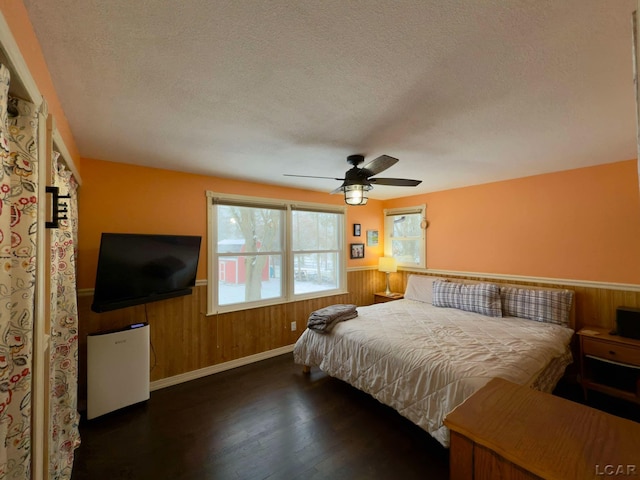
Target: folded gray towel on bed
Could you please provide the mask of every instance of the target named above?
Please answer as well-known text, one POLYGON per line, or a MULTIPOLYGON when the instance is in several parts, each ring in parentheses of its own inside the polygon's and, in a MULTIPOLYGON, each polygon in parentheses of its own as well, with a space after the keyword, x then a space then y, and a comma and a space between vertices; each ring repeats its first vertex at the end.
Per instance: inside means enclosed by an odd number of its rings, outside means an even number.
POLYGON ((321 333, 327 333, 333 328, 336 323, 354 318, 358 315, 355 304, 335 304, 324 308, 316 310, 309 315, 307 326, 308 328, 321 333))

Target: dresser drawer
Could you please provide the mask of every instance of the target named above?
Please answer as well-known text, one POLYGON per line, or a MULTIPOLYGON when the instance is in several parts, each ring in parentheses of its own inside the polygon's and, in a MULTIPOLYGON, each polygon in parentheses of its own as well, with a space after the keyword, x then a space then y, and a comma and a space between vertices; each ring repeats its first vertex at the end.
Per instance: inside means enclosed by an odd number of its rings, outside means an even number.
POLYGON ((583 337, 582 340, 583 355, 589 355, 622 363, 633 365, 640 366, 640 348, 636 348, 597 340, 585 337, 583 337))

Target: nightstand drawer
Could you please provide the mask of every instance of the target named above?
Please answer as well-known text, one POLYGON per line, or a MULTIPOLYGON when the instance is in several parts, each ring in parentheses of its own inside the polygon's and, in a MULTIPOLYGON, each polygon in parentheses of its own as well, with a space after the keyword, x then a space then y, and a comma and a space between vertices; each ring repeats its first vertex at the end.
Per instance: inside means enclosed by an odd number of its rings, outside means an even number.
POLYGON ((582 340, 583 355, 589 355, 622 363, 634 365, 640 365, 640 349, 636 348, 583 337, 582 340))

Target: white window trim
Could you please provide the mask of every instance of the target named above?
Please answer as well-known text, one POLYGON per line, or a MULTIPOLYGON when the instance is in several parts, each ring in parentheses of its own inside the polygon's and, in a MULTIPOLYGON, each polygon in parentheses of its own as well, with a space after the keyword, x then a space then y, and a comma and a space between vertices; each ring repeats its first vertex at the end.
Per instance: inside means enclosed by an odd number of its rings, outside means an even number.
POLYGON ((402 262, 398 262, 398 267, 426 268, 426 228, 427 224, 426 217, 426 204, 422 204, 416 206, 395 208, 391 209, 384 209, 384 255, 389 257, 393 256, 392 251, 391 233, 392 229, 388 228, 387 221, 387 217, 407 214, 418 214, 422 215, 420 249, 420 264, 402 262))
POLYGON ((208 277, 207 286, 207 315, 212 315, 280 304, 347 293, 346 228, 347 223, 346 214, 346 207, 333 205, 240 195, 219 193, 211 191, 206 191, 207 213, 207 273, 208 277), (282 234, 282 266, 284 281, 282 285, 283 292, 281 297, 222 306, 218 305, 218 271, 216 258, 219 256, 213 247, 214 241, 217 237, 217 219, 216 210, 213 206, 215 202, 237 204, 253 207, 280 208, 285 211, 285 221, 281 224, 282 234), (342 235, 340 235, 340 249, 342 253, 338 270, 339 279, 338 287, 334 289, 302 294, 294 294, 293 260, 292 241, 292 211, 297 209, 320 212, 337 213, 342 215, 342 235))

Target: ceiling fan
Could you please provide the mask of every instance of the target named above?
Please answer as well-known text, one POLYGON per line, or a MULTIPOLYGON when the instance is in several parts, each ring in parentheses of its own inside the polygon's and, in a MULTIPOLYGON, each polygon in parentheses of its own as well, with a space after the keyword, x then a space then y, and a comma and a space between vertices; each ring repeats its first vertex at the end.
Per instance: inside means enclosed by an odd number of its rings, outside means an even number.
POLYGON ((395 186, 418 186, 422 181, 409 179, 372 177, 392 166, 399 161, 398 159, 387 155, 381 155, 360 168, 357 166, 364 161, 364 155, 357 155, 351 155, 347 157, 347 162, 354 166, 345 173, 344 178, 285 174, 287 176, 313 178, 325 178, 343 181, 342 185, 330 192, 332 194, 340 192, 344 192, 345 196, 345 202, 350 205, 363 205, 367 203, 368 199, 366 192, 373 188, 372 184, 395 186))

